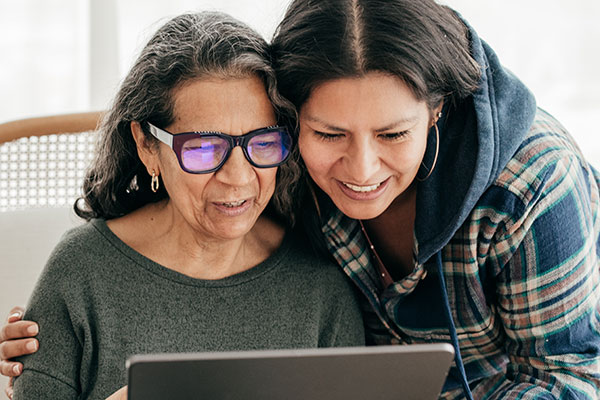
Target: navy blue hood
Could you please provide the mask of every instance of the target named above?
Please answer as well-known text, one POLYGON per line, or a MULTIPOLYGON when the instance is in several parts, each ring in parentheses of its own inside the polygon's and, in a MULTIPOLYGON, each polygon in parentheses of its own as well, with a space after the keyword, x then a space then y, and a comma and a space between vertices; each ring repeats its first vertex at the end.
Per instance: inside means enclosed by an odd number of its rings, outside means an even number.
MULTIPOLYGON (((466 219, 480 197, 495 179, 516 151, 532 123, 536 110, 535 99, 529 90, 510 72, 501 65, 495 53, 475 32, 465 21, 469 30, 471 45, 471 54, 481 67, 481 78, 479 87, 472 96, 455 106, 444 105, 442 118, 438 121, 440 140, 438 160, 430 177, 419 184, 417 194, 417 209, 415 225, 415 233, 418 245, 417 261, 422 264, 444 247, 466 219)), ((424 163, 430 167, 435 147, 435 134, 430 134, 427 152, 424 163)))

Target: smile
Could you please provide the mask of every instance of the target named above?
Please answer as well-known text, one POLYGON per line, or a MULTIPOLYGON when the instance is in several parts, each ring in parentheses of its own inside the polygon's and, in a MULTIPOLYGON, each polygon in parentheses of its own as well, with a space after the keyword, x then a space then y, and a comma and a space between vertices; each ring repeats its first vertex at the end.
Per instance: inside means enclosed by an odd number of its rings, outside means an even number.
POLYGON ((375 190, 380 187, 382 183, 381 182, 374 185, 362 186, 350 184, 351 183, 342 182, 342 184, 353 191, 362 193, 371 192, 375 190))
POLYGON ((367 185, 358 185, 352 184, 342 181, 337 181, 337 185, 346 196, 351 199, 355 201, 373 201, 377 199, 385 193, 388 186, 389 178, 388 178, 383 181, 375 184, 367 185))
POLYGON ((231 208, 238 207, 245 203, 247 201, 245 200, 239 200, 241 201, 230 202, 226 202, 218 203, 221 205, 225 207, 231 208))

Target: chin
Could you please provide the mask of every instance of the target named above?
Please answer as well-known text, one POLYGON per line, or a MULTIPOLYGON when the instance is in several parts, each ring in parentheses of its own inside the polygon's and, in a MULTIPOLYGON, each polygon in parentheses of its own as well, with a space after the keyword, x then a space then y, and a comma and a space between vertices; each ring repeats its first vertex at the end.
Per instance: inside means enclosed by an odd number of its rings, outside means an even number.
POLYGON ((355 219, 366 220, 373 219, 381 215, 385 210, 385 208, 376 206, 355 205, 350 207, 338 207, 345 215, 351 218, 355 219))
POLYGON ((215 232, 215 236, 219 237, 223 240, 235 240, 243 238, 250 232, 250 229, 244 229, 228 228, 230 229, 225 229, 219 232, 215 232))

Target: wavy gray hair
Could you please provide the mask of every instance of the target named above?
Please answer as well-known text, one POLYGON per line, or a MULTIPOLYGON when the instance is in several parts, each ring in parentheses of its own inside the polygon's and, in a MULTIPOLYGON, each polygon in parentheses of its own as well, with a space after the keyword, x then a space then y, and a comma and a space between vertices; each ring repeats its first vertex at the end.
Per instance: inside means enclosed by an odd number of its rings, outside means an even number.
MULTIPOLYGON (((269 97, 276 111, 279 124, 290 125, 294 118, 294 107, 278 94, 274 70, 270 65, 268 44, 257 32, 241 22, 226 14, 218 12, 201 12, 180 15, 170 20, 157 31, 144 48, 123 82, 111 107, 105 115, 100 126, 100 140, 95 158, 86 175, 83 187, 83 196, 75 202, 74 209, 79 216, 88 220, 99 217, 109 219, 124 215, 144 205, 168 197, 163 184, 157 194, 150 191, 150 178, 138 155, 130 127, 131 121, 137 121, 144 127, 148 121, 159 126, 167 126, 173 122, 173 91, 189 80, 208 77, 227 78, 236 78, 254 75, 262 77, 269 97)), ((275 192, 268 208, 292 222, 292 194, 300 173, 296 160, 292 156, 290 161, 279 167, 275 192)), ((156 142, 155 138, 146 133, 146 139, 156 142)))

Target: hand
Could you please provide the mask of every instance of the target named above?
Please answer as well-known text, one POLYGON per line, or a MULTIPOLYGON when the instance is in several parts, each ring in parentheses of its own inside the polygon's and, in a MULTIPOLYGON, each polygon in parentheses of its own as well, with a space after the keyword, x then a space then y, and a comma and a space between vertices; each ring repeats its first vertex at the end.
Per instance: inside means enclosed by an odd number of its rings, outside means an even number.
POLYGON ((24 311, 21 307, 15 307, 10 312, 7 322, 0 331, 0 374, 10 377, 9 386, 5 388, 5 392, 9 398, 12 398, 12 377, 22 374, 23 367, 21 363, 7 361, 8 359, 35 352, 38 348, 38 340, 29 338, 38 334, 38 326, 34 322, 28 321, 21 321, 24 311))
POLYGON ((127 400, 127 386, 125 386, 114 393, 109 397, 105 400, 127 400))

